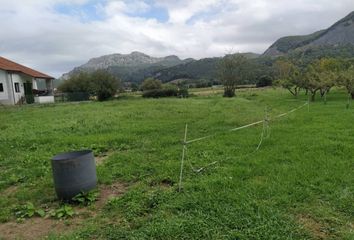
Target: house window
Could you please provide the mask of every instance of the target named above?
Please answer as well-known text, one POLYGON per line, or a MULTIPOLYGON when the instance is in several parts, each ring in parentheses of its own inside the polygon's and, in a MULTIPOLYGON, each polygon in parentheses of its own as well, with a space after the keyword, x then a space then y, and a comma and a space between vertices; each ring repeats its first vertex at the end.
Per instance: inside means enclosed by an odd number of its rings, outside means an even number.
POLYGON ((3 83, 0 83, 0 92, 4 92, 3 83))
POLYGON ((18 82, 14 83, 15 88, 15 92, 18 93, 20 92, 20 87, 18 82))

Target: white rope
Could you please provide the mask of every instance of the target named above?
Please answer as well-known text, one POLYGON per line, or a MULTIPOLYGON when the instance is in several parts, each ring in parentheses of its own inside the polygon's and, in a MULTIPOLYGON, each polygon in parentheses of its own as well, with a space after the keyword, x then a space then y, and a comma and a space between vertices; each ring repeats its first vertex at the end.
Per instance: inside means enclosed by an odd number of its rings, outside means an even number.
POLYGON ((191 160, 188 161, 188 162, 192 171, 196 173, 200 173, 202 171, 206 168, 210 166, 214 165, 219 162, 217 161, 215 161, 210 163, 205 166, 198 169, 193 166, 191 162, 191 160))
MULTIPOLYGON (((259 150, 262 144, 264 139, 269 137, 270 136, 270 132, 269 121, 273 120, 269 118, 267 108, 265 111, 265 116, 264 120, 259 121, 252 123, 239 127, 228 130, 229 132, 232 131, 237 131, 243 129, 263 123, 263 127, 261 135, 260 140, 255 151, 252 152, 246 155, 243 155, 243 157, 253 154, 259 150)), ((188 126, 186 123, 185 127, 185 131, 183 144, 181 161, 179 181, 179 192, 181 192, 182 186, 183 175, 184 161, 186 157, 187 151, 187 144, 188 144, 206 139, 216 135, 218 134, 214 134, 199 138, 188 141, 187 140, 187 136, 188 126)), ((217 161, 213 161, 215 162, 210 163, 205 166, 198 169, 194 167, 193 166, 190 160, 186 162, 188 162, 191 168, 195 173, 199 173, 205 169, 206 168, 212 165, 214 165, 219 162, 217 161)), ((310 103, 306 101, 306 103, 285 113, 277 115, 273 119, 275 119, 285 116, 300 109, 310 103)))
MULTIPOLYGON (((242 126, 235 128, 227 130, 227 131, 231 132, 232 131, 236 131, 253 126, 263 123, 264 123, 265 120, 261 120, 259 121, 242 126)), ((308 104, 308 102, 306 102, 306 103, 285 113, 280 114, 276 116, 272 119, 266 119, 269 121, 285 116, 296 111, 300 109, 308 104)), ((184 143, 188 144, 206 139, 217 135, 217 133, 216 133, 214 134, 213 134, 202 137, 187 141, 184 143)), ((221 134, 220 132, 219 134, 221 134)))

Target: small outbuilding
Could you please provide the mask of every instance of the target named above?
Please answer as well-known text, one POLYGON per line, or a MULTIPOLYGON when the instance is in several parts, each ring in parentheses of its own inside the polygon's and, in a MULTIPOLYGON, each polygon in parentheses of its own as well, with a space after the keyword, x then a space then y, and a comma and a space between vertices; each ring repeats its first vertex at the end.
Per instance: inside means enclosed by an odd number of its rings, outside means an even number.
POLYGON ((0 104, 7 105, 13 105, 37 103, 54 103, 53 86, 53 77, 22 65, 2 57, 0 57, 0 104))

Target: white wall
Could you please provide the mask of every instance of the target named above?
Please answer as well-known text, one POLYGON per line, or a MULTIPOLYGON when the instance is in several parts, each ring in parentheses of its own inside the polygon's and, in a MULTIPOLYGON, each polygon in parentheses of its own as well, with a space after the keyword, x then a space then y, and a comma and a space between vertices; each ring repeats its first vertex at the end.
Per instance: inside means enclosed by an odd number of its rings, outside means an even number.
POLYGON ((20 74, 14 73, 11 74, 10 75, 9 73, 10 79, 12 74, 12 79, 14 92, 15 102, 18 103, 20 101, 21 97, 25 97, 24 88, 24 87, 23 83, 25 82, 23 78, 20 74), (15 92, 15 83, 19 83, 20 88, 20 92, 15 92))
POLYGON ((54 103, 55 101, 54 96, 40 96, 38 97, 34 97, 35 101, 35 103, 54 103))
POLYGON ((0 71, 0 82, 3 86, 4 91, 2 92, 0 92, 0 100, 8 100, 9 96, 8 92, 9 92, 8 90, 9 86, 7 78, 7 73, 5 71, 1 70, 0 71))
POLYGON ((9 105, 13 105, 13 99, 12 90, 9 77, 7 72, 2 70, 0 70, 0 82, 3 83, 4 90, 5 91, 0 93, 0 104, 9 105))

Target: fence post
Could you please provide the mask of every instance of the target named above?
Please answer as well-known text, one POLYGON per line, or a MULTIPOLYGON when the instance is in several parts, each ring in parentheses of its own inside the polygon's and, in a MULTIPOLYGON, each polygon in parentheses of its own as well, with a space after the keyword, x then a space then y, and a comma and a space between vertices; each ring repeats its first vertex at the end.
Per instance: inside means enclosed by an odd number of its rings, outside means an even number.
POLYGON ((182 151, 181 164, 180 168, 179 185, 179 192, 181 192, 182 184, 183 173, 184 161, 185 155, 187 148, 187 134, 188 126, 186 123, 185 127, 184 140, 182 144, 183 146, 182 151))
POLYGON ((308 94, 308 112, 310 112, 310 94, 308 94))

